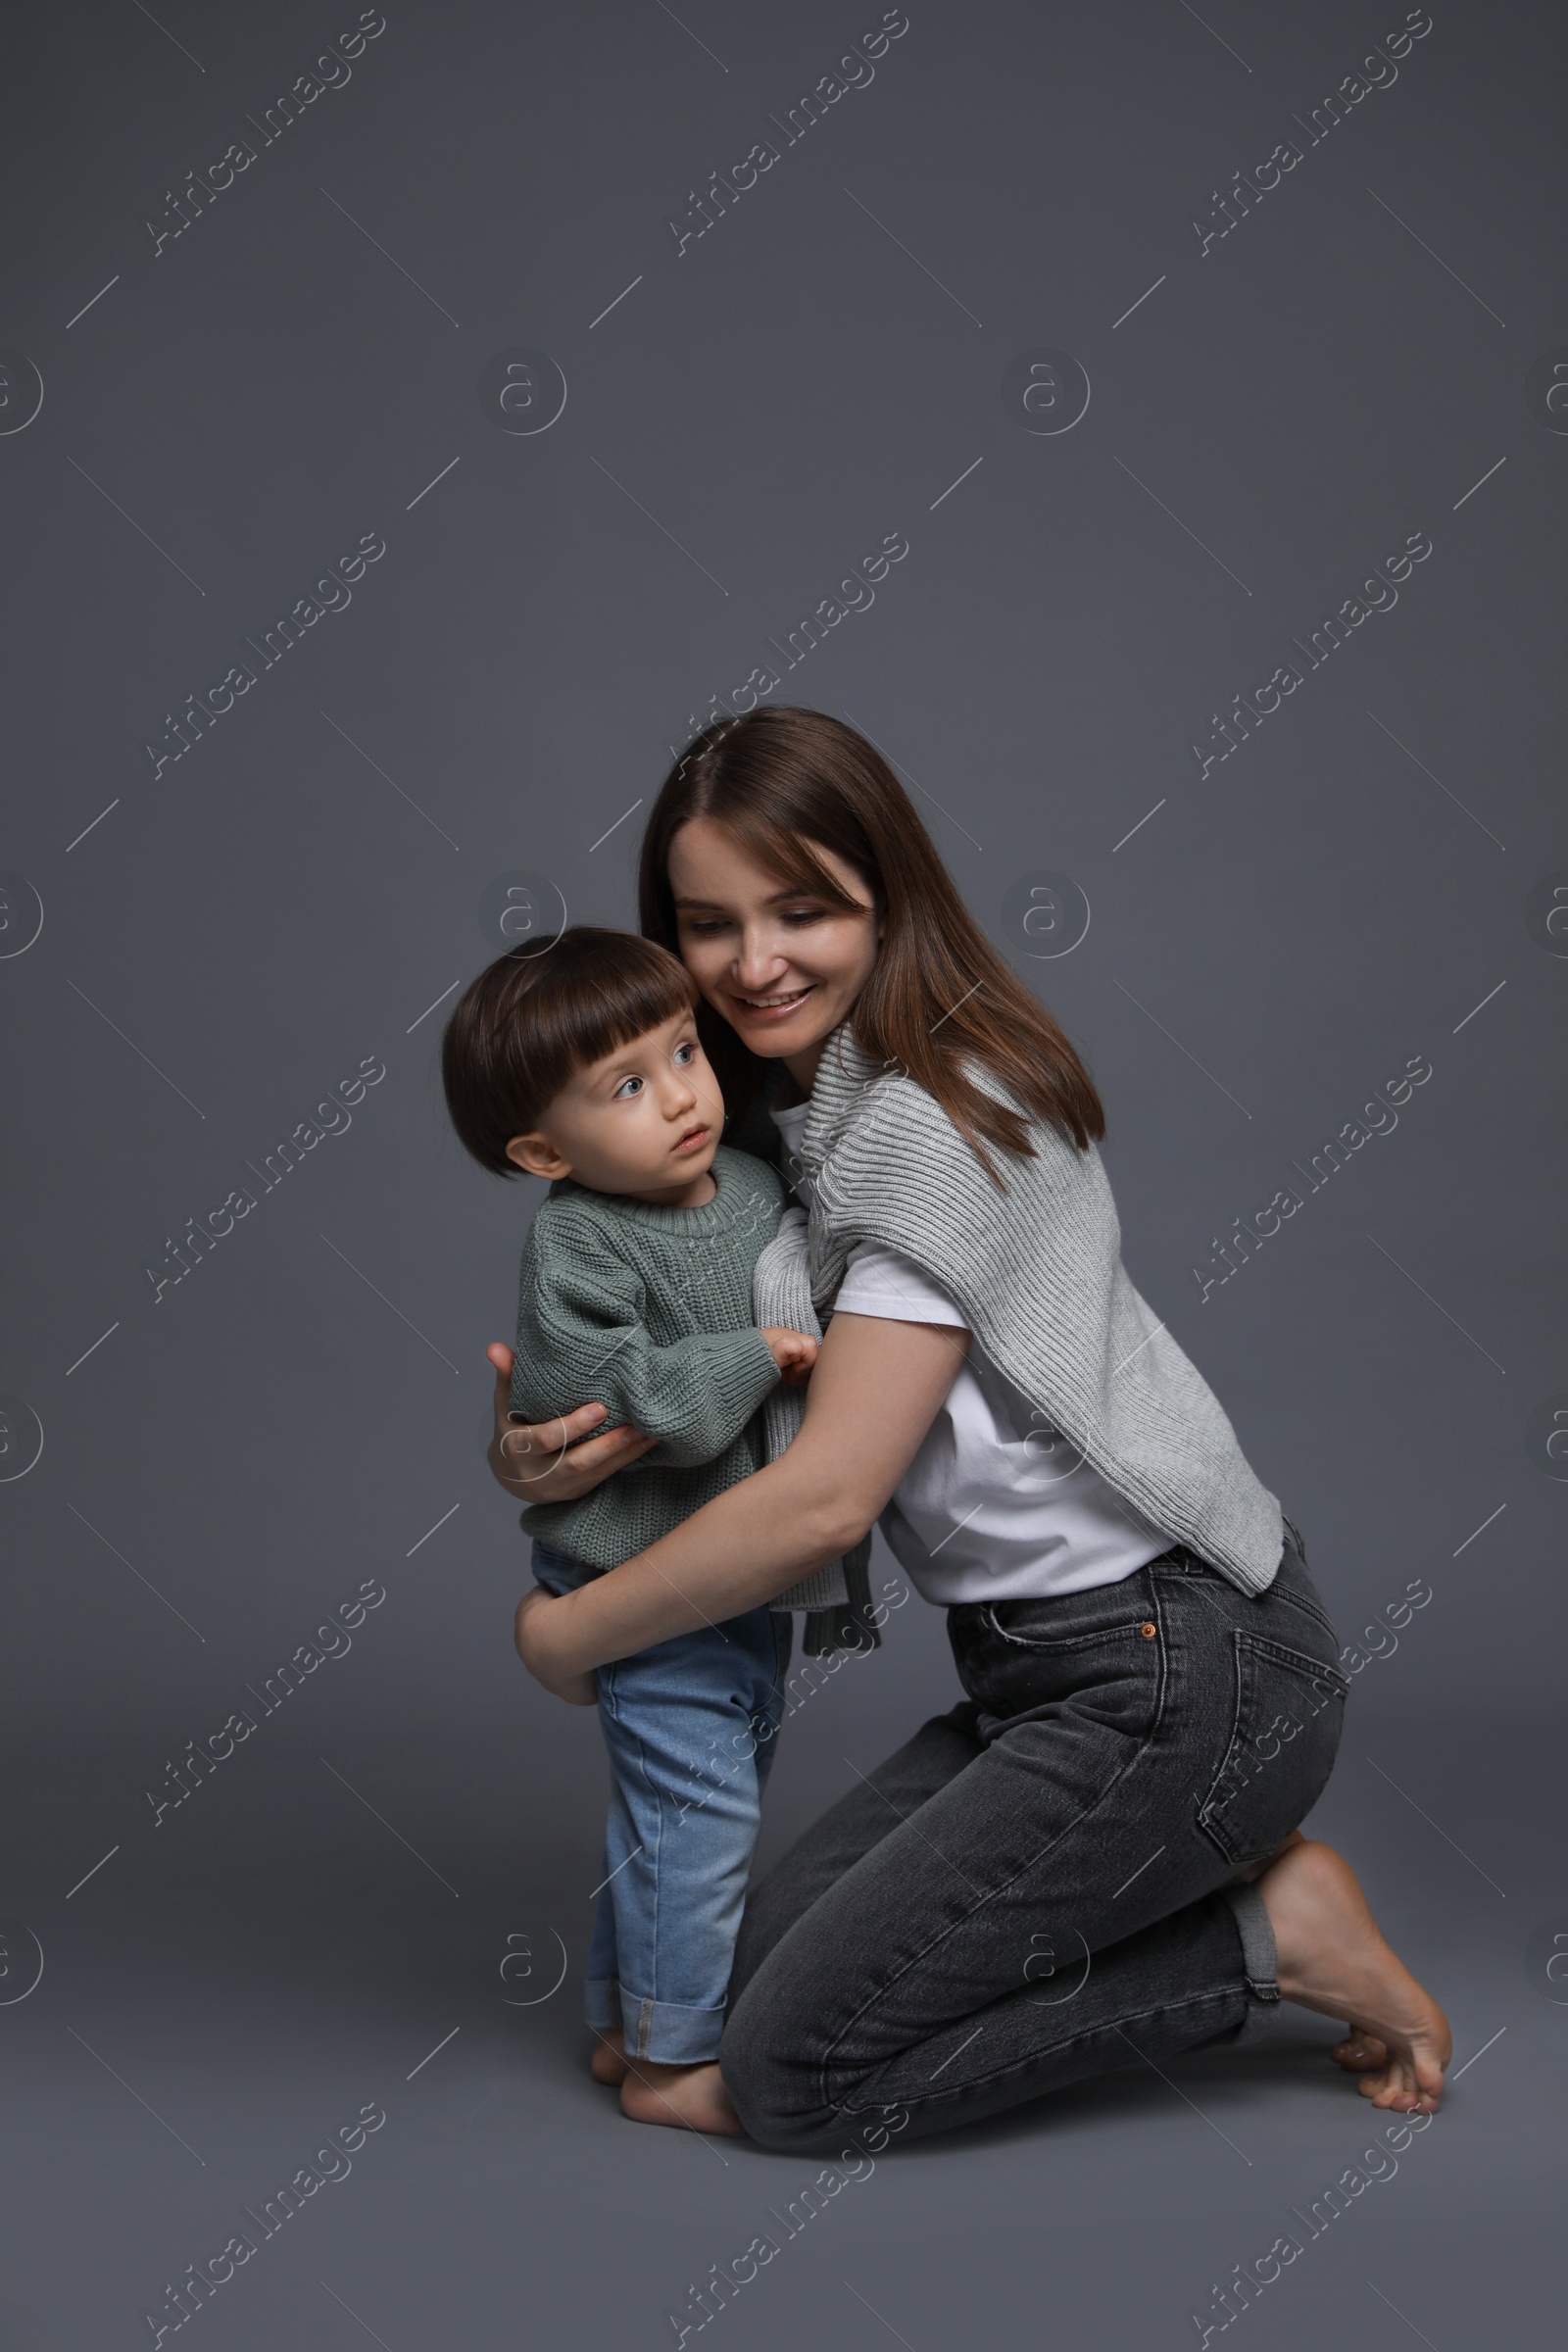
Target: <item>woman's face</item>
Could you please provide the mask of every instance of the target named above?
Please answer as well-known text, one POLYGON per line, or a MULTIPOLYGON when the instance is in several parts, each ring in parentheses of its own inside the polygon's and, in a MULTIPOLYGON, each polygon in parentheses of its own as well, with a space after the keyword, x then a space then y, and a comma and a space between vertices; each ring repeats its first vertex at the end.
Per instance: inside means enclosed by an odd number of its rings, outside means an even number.
POLYGON ((710 818, 695 818, 683 826, 671 841, 668 862, 682 958, 708 1001, 757 1055, 785 1060, 801 1087, 809 1090, 822 1043, 851 1011, 877 959, 878 931, 871 892, 854 868, 817 844, 811 847, 827 870, 858 906, 849 913, 824 899, 791 886, 753 859, 724 827, 710 818))

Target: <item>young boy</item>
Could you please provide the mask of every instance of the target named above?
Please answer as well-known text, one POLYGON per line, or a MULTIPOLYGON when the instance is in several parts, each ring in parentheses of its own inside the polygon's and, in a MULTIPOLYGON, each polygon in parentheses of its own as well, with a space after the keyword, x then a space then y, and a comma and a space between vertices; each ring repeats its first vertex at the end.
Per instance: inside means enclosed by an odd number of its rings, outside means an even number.
MULTIPOLYGON (((552 1181, 523 1248, 511 1409, 533 1424, 591 1400, 661 1443, 579 1500, 525 1508, 536 1580, 558 1594, 618 1565, 764 1462, 760 1407, 780 1379, 804 1383, 818 1352, 813 1338, 752 1323, 753 1269, 778 1227, 786 1193, 770 1166, 719 1144, 724 1104, 698 1037, 691 976, 663 948, 632 935, 579 925, 542 956, 499 958, 470 985, 451 1017, 442 1046, 446 1100, 460 1138, 484 1167, 552 1181)), ((791 1617, 764 1606, 597 1670, 597 1697, 613 1784, 589 1958, 586 2008, 598 2080, 621 2083, 622 2110, 640 2119, 737 2131, 715 2065, 732 1955, 790 1657, 791 1617)))

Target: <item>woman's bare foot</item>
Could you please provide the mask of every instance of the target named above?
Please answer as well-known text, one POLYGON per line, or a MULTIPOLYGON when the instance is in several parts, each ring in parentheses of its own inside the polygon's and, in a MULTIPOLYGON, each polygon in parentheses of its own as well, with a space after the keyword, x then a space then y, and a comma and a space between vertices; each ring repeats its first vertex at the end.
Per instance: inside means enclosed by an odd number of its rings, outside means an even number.
POLYGON ((1388 2049, 1381 2037, 1358 2024, 1351 2022, 1347 2039, 1333 2046, 1330 2054, 1347 2072, 1363 2073, 1383 2068, 1388 2063, 1388 2049))
MULTIPOLYGON (((1347 2038, 1332 2048, 1330 2054, 1347 2072, 1363 2073, 1385 2068, 1388 2063, 1388 2045, 1376 2034, 1352 2022, 1347 2038)), ((1297 1828, 1268 1856, 1238 1871, 1230 1884, 1254 1883, 1295 1845, 1304 1842, 1304 1834, 1297 1828)))
POLYGON ((710 2134, 742 2135, 742 2127, 722 2082, 717 2062, 676 2067, 640 2059, 627 2061, 620 2101, 623 2115, 635 2121, 679 2127, 710 2134))
POLYGON ((596 2033, 595 2046, 590 2061, 590 2071, 595 2081, 612 2087, 618 2087, 624 2080, 628 2071, 628 2063, 624 2054, 624 2037, 621 2029, 612 2029, 596 2033))
POLYGON ((1359 2077, 1358 2089, 1379 2107, 1433 2113, 1437 2108, 1452 2044, 1446 2019, 1379 1933, 1356 1878, 1343 1858, 1322 1842, 1304 1839, 1291 1845, 1256 1882, 1275 1934, 1278 1981, 1282 1997, 1350 2024, 1350 2034, 1335 2054, 1359 2077))

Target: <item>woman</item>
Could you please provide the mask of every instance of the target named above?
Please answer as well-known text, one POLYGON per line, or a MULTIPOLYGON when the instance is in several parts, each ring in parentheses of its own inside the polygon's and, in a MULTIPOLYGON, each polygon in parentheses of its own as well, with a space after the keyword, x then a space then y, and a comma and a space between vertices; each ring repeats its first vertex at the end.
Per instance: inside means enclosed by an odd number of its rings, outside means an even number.
MULTIPOLYGON (((793 2148, 826 2147, 859 2120, 897 2112, 917 2135, 974 2120, 1082 2077, 1247 2035, 1283 1997, 1351 2023, 1336 2054, 1377 2105, 1432 2112, 1450 2049, 1446 2020, 1378 1934, 1354 1877, 1337 1854, 1296 1833, 1330 1773, 1348 1685, 1297 1534, 1251 1472, 1213 1395, 1125 1277, 1110 1194, 1094 1145, 1104 1125, 1093 1084, 1064 1036, 972 923, 902 788, 854 730, 808 710, 764 708, 702 735, 664 783, 644 843, 641 922, 688 963, 737 1139, 757 1149, 771 1126, 808 1212, 813 1297, 831 1314, 800 1434, 785 1454, 612 1573, 561 1599, 533 1590, 517 1610, 517 1647, 546 1687, 581 1698, 588 1669, 767 1601, 881 1525, 915 1590, 943 1606, 964 1697, 831 1808, 750 1898, 720 2058, 671 2108, 656 2081, 623 2082, 626 2112, 793 2148)), ((502 1376, 492 1464, 514 1493, 568 1497, 637 1459, 646 1442, 623 1429, 571 1446, 604 1415, 589 1401, 549 1426, 507 1431, 502 1376)))

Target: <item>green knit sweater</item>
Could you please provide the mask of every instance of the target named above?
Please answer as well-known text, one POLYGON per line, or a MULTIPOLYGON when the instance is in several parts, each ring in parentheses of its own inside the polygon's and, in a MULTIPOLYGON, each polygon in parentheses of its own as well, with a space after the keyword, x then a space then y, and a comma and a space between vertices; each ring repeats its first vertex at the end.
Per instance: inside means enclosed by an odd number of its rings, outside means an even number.
POLYGON ((667 1534, 712 1497, 761 1467, 766 1458, 759 1410, 779 1377, 771 1352, 753 1319, 753 1278, 757 1257, 777 1232, 786 1193, 774 1170, 748 1154, 720 1146, 713 1161, 716 1197, 701 1208, 673 1209, 588 1191, 568 1178, 556 1183, 533 1220, 522 1257, 511 1408, 533 1424, 591 1400, 606 1404, 610 1425, 625 1420, 662 1443, 577 1501, 524 1508, 520 1522, 526 1534, 600 1568, 614 1567, 667 1534))

